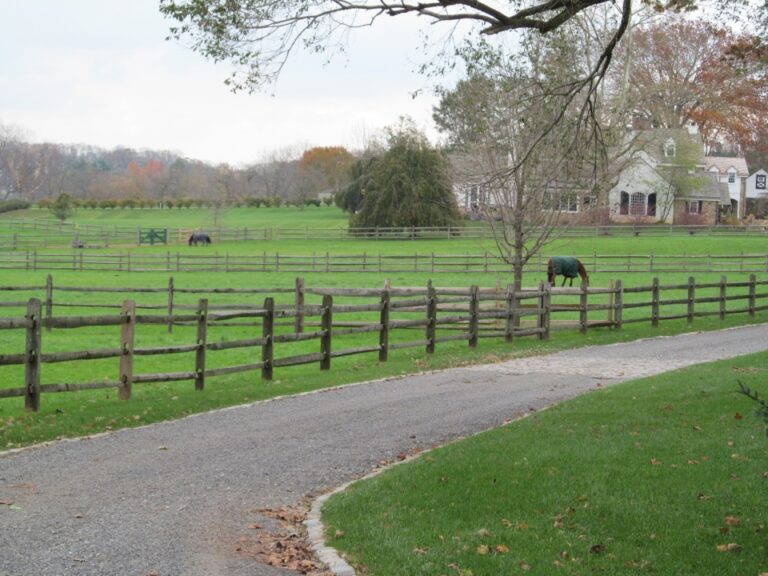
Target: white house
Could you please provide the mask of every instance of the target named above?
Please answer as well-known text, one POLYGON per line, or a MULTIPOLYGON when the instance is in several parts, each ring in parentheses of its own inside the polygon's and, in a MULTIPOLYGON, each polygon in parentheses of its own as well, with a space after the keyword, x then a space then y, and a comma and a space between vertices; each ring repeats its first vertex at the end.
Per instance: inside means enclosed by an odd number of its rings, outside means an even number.
POLYGON ((731 213, 737 216, 738 219, 742 219, 745 215, 746 204, 745 199, 746 182, 749 175, 746 160, 742 157, 729 157, 705 156, 706 170, 715 175, 719 182, 727 184, 729 197, 731 205, 731 213))

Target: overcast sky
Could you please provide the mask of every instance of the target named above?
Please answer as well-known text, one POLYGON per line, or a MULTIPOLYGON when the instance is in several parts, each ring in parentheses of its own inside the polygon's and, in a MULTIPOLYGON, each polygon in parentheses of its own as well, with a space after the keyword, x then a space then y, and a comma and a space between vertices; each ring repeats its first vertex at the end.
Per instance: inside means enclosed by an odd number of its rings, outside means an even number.
POLYGON ((170 23, 158 13, 158 0, 0 0, 0 123, 20 127, 29 141, 88 144, 109 148, 120 146, 174 151, 189 158, 240 165, 263 159, 275 150, 335 144, 359 149, 369 135, 397 122, 399 115, 410 115, 433 139, 436 135, 431 120, 432 98, 426 79, 412 72, 420 62, 415 55, 419 40, 413 23, 397 18, 352 37, 348 57, 325 67, 321 58, 292 60, 270 93, 232 94, 223 82, 231 70, 224 64, 215 65, 175 41, 165 41, 170 23), (415 99, 410 94, 421 89, 425 91, 415 99))

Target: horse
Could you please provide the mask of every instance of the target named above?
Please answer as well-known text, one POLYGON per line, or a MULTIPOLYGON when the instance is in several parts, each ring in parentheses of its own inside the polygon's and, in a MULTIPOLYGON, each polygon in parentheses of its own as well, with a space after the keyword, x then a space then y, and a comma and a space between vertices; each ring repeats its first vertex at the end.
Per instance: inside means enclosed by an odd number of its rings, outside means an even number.
POLYGON ((190 236, 188 242, 188 246, 193 246, 191 245, 197 246, 199 242, 204 244, 202 245, 208 245, 212 244, 212 240, 208 234, 203 232, 193 232, 190 236))
POLYGON ((563 281, 561 286, 564 286, 566 280, 570 279, 569 287, 573 285, 573 280, 578 274, 581 278, 583 283, 589 285, 589 276, 583 264, 576 257, 553 257, 548 260, 547 267, 547 279, 550 284, 555 285, 557 275, 563 275, 563 281))

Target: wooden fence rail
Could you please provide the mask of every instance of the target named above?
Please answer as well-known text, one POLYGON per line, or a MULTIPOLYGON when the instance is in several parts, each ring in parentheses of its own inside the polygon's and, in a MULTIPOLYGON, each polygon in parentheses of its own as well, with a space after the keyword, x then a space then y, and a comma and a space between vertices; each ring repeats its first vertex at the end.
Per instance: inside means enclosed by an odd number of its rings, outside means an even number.
MULTIPOLYGON (((294 227, 229 227, 215 226, 206 230, 215 242, 228 241, 322 240, 356 239, 382 240, 459 239, 493 239, 493 230, 481 223, 472 223, 465 226, 451 227, 427 227, 313 228, 308 226, 294 227)), ((99 248, 117 245, 139 244, 147 229, 142 227, 118 225, 111 226, 83 223, 60 222, 55 220, 36 219, 32 220, 5 220, 0 223, 0 247, 14 250, 61 246, 82 246, 86 248, 99 248)), ((615 225, 573 226, 558 231, 559 237, 630 236, 643 236, 664 237, 694 234, 712 236, 766 236, 768 228, 761 224, 737 226, 669 225, 615 225)), ((185 244, 193 228, 176 227, 161 229, 169 244, 185 244)))
POLYGON ((0 318, 0 330, 22 329, 26 331, 25 351, 0 355, 0 366, 24 365, 24 380, 22 388, 0 388, 0 398, 24 396, 27 410, 38 411, 42 393, 117 388, 120 399, 131 398, 133 384, 192 380, 197 391, 203 390, 208 377, 260 370, 263 379, 272 380, 276 368, 315 363, 323 370, 330 370, 333 358, 376 352, 380 361, 386 361, 391 350, 423 346, 428 354, 434 354, 440 343, 463 340, 471 347, 477 347, 479 338, 502 338, 508 342, 526 336, 548 339, 555 314, 568 316, 559 324, 576 327, 583 333, 598 326, 618 329, 631 322, 649 322, 655 327, 662 321, 718 315, 721 319, 730 314, 754 314, 768 309, 768 281, 758 281, 754 274, 746 281, 728 283, 724 275, 719 282, 697 283, 692 276, 687 283, 664 286, 655 278, 650 286, 626 287, 619 280, 606 287, 556 288, 542 282, 537 288, 514 291, 510 285, 502 292, 498 288, 440 289, 429 284, 424 288, 383 289, 305 288, 295 304, 278 306, 270 295, 258 309, 218 310, 200 297, 192 314, 138 314, 135 300, 123 300, 119 313, 85 316, 44 316, 44 303, 36 297, 28 300, 24 318, 0 318), (65 330, 98 326, 120 326, 118 347, 47 353, 42 353, 42 328, 65 330), (45 364, 99 360, 118 357, 117 379, 82 383, 40 383, 45 364), (156 347, 135 347, 139 325, 195 325, 195 343, 156 347), (194 363, 188 371, 135 374, 134 367, 136 357, 194 353, 194 363), (262 336, 213 342, 209 329, 238 319, 259 320, 262 336), (219 350, 261 348, 261 361, 209 369, 208 355, 219 350), (275 358, 275 346, 316 340, 319 351, 275 358), (424 336, 414 340, 392 340, 392 332, 418 329, 424 336), (353 304, 334 303, 334 297, 375 299, 373 303, 353 304), (361 346, 357 336, 367 333, 378 333, 377 342, 361 346), (340 318, 345 314, 358 315, 375 313, 375 321, 340 318), (304 292, 322 296, 320 305, 305 303, 304 292), (664 297, 674 291, 685 293, 684 297, 664 297), (278 318, 294 318, 289 324, 279 323, 278 318), (406 316, 393 319, 393 312, 406 316), (646 309, 645 315, 636 314, 639 309, 646 309))
MULTIPOLYGON (((414 252, 410 254, 332 254, 328 252, 301 255, 264 252, 260 255, 235 255, 202 248, 195 253, 168 252, 162 254, 120 252, 94 252, 79 250, 64 252, 40 252, 33 250, 0 253, 0 269, 130 272, 262 272, 315 273, 348 272, 386 273, 418 272, 425 273, 484 273, 509 274, 510 266, 496 253, 486 252, 475 254, 442 254, 414 252)), ((604 255, 593 253, 577 255, 590 273, 688 273, 705 272, 728 273, 768 273, 768 254, 741 254, 671 255, 660 254, 632 255, 604 255)), ((525 271, 529 273, 545 274, 548 256, 541 254, 527 264, 525 271)))

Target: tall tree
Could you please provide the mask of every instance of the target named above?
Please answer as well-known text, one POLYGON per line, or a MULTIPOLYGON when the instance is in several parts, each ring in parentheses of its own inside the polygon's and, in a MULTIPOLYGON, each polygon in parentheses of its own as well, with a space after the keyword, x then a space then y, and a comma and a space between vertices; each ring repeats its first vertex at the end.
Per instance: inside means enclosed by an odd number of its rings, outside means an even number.
POLYGON ((629 99, 636 115, 645 119, 649 126, 679 129, 692 121, 698 125, 704 141, 712 149, 723 143, 735 144, 746 148, 753 146, 768 110, 768 62, 761 60, 757 52, 750 50, 735 52, 739 46, 754 45, 757 39, 747 35, 739 35, 717 28, 701 20, 680 20, 676 22, 657 22, 636 30, 633 36, 631 68, 627 71, 615 68, 615 75, 626 73, 629 79, 629 99))
POLYGON ((442 153, 430 145, 425 136, 409 125, 404 125, 389 131, 387 150, 380 156, 357 165, 357 178, 349 187, 360 191, 361 203, 359 210, 350 217, 350 225, 360 227, 439 227, 460 225, 461 220, 451 182, 449 163, 442 153))
POLYGON ((334 195, 343 185, 349 182, 351 167, 355 161, 354 157, 346 148, 338 146, 330 147, 314 147, 304 151, 299 161, 299 167, 303 180, 310 190, 314 190, 315 194, 319 192, 329 192, 334 195))
MULTIPOLYGON (((500 254, 511 266, 515 288, 521 288, 524 266, 572 219, 575 212, 591 212, 616 175, 614 159, 626 150, 622 130, 601 127, 597 121, 606 118, 600 93, 593 91, 589 98, 593 109, 587 114, 571 90, 568 80, 592 66, 584 50, 574 48, 592 42, 575 26, 566 26, 546 39, 532 38, 520 45, 516 56, 500 57, 496 53, 469 54, 469 68, 474 74, 458 84, 455 90, 446 92, 435 110, 434 119, 443 132, 447 134, 454 150, 455 169, 460 182, 467 184, 477 199, 476 209, 491 227, 500 254)), ((624 126, 620 118, 611 118, 610 126, 624 126)))

